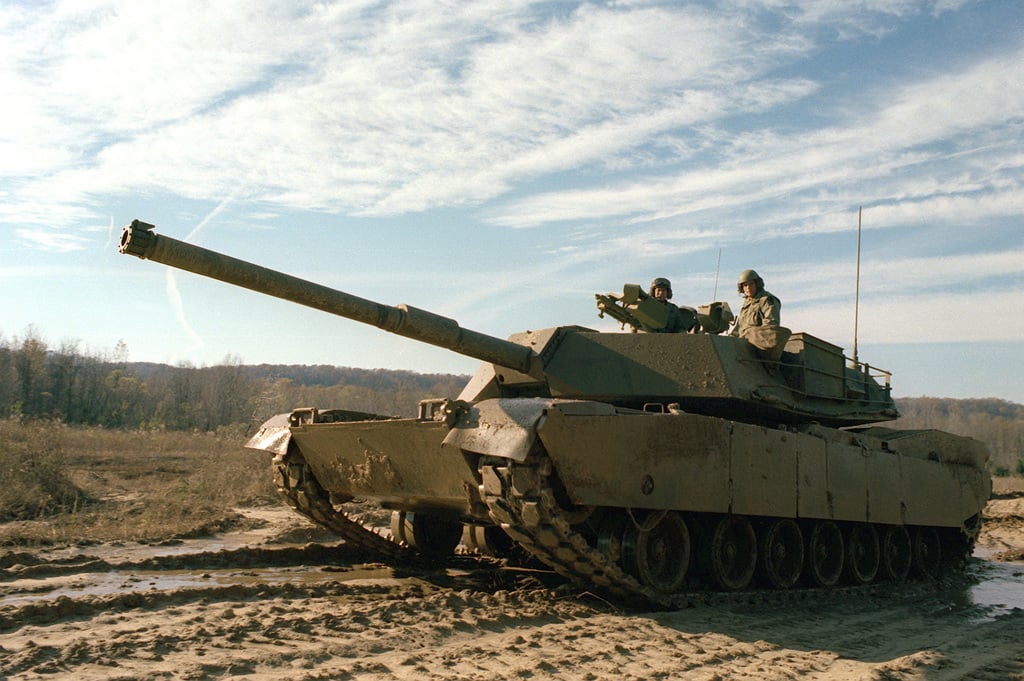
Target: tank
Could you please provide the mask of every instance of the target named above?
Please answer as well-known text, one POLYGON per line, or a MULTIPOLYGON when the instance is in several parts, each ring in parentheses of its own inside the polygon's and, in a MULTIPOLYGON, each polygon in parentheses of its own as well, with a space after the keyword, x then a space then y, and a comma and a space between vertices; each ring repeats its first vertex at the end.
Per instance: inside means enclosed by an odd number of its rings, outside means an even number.
POLYGON ((636 285, 626 285, 621 293, 595 294, 598 313, 622 322, 620 333, 568 326, 518 332, 506 340, 465 329, 452 319, 406 305, 384 305, 156 234, 152 225, 135 220, 123 230, 119 251, 338 315, 481 360, 482 364, 456 399, 423 399, 415 418, 402 418, 308 405, 270 418, 246 446, 273 453, 273 475, 280 494, 296 511, 378 558, 397 561, 413 555, 438 560, 458 548, 501 556, 527 555, 573 581, 614 596, 670 605, 692 590, 792 589, 938 576, 961 565, 972 550, 991 488, 985 447, 975 440, 933 430, 907 431, 876 425, 897 417, 888 373, 845 357, 841 348, 809 334, 775 327, 744 338, 722 334, 732 316, 725 302, 683 309, 700 321, 697 333, 636 332, 638 328, 656 329, 664 311, 636 285), (366 528, 347 513, 357 500, 392 510, 390 534, 366 528))

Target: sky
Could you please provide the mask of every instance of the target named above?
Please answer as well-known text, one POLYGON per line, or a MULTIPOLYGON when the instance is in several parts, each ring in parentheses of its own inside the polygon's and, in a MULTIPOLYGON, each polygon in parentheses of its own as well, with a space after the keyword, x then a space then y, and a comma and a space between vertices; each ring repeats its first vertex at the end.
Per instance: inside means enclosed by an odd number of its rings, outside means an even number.
POLYGON ((721 2, 297 1, 0 0, 0 340, 11 345, 30 337, 87 354, 192 366, 228 363, 314 364, 472 374, 478 361, 353 322, 117 253, 121 228, 135 218, 157 225, 157 232, 386 304, 407 303, 457 320, 464 327, 503 338, 519 331, 571 324, 617 332, 615 321, 597 318, 594 295, 668 276, 677 304, 693 306, 722 299, 738 311, 737 276, 754 267, 782 303, 782 324, 842 346, 850 356, 856 331, 859 359, 892 372, 895 397, 1001 398, 1024 404, 1024 2, 961 0, 725 0, 721 2), (858 291, 858 208, 862 211, 858 291))

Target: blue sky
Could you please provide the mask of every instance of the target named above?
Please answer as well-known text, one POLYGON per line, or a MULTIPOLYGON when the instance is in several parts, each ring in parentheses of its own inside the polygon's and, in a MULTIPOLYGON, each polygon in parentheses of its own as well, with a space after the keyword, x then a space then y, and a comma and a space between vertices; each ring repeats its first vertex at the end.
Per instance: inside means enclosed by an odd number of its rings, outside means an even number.
POLYGON ((388 304, 407 303, 457 319, 464 327, 502 337, 524 329, 574 324, 615 331, 614 322, 597 319, 593 295, 667 275, 680 305, 727 299, 737 310, 736 276, 753 266, 783 303, 782 323, 852 350, 858 206, 863 206, 859 357, 892 372, 895 396, 997 397, 1024 403, 1024 173, 1024 3, 948 0, 649 2, 245 2, 4 1, 0 3, 0 230, 0 336, 10 343, 34 333, 52 346, 71 345, 91 354, 111 353, 123 340, 130 360, 208 366, 227 361, 334 365, 470 373, 478 362, 370 328, 115 253, 121 227, 135 218, 156 224, 159 232, 388 304))

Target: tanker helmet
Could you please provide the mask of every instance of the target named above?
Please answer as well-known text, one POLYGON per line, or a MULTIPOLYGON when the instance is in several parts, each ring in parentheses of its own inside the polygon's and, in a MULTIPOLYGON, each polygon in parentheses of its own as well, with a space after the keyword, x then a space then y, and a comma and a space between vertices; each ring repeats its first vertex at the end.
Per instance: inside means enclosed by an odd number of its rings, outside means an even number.
POLYGON ((758 291, 764 291, 764 283, 762 279, 754 269, 745 269, 739 276, 737 284, 737 289, 738 293, 743 294, 743 284, 748 282, 755 281, 758 287, 758 291))
POLYGON ((671 283, 669 279, 662 277, 657 277, 652 281, 648 292, 651 297, 653 297, 655 288, 663 288, 667 290, 667 298, 672 299, 672 292, 671 283))

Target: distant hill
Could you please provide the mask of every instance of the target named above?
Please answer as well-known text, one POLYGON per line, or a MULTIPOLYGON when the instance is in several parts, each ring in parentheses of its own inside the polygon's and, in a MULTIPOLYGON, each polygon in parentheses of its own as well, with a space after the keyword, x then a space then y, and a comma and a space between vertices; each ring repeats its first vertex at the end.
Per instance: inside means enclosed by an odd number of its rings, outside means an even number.
POLYGON ((286 378, 302 385, 332 386, 341 383, 374 389, 401 389, 413 386, 419 386, 426 390, 438 384, 451 381, 468 382, 469 375, 460 375, 429 373, 419 373, 405 370, 365 369, 324 365, 280 365, 260 364, 247 366, 254 377, 272 380, 286 378))
MULTIPOLYGON (((327 365, 265 364, 238 366, 251 378, 272 381, 286 379, 303 386, 331 386, 343 384, 381 390, 404 389, 417 386, 427 390, 438 384, 452 381, 467 382, 471 376, 435 373, 420 373, 406 370, 368 369, 327 365)), ((143 378, 170 374, 183 369, 194 369, 187 365, 183 367, 147 362, 130 362, 125 365, 127 369, 143 378)))
POLYGON ((256 424, 274 414, 287 412, 297 407, 342 408, 391 416, 416 416, 418 401, 428 398, 455 398, 471 377, 465 375, 427 374, 404 370, 367 369, 326 365, 227 365, 199 368, 143 363, 128 363, 124 371, 141 377, 149 387, 148 393, 171 392, 174 396, 165 402, 170 406, 157 412, 170 427, 179 428, 195 424, 195 413, 212 414, 205 422, 199 418, 201 428, 206 429, 228 422, 235 422, 245 414, 250 422, 256 424))
POLYGON ((896 400, 897 406, 906 417, 912 415, 916 418, 945 418, 952 417, 961 418, 967 415, 983 415, 991 417, 1024 420, 1024 405, 997 398, 977 398, 963 399, 920 397, 913 398, 900 398, 896 400))

